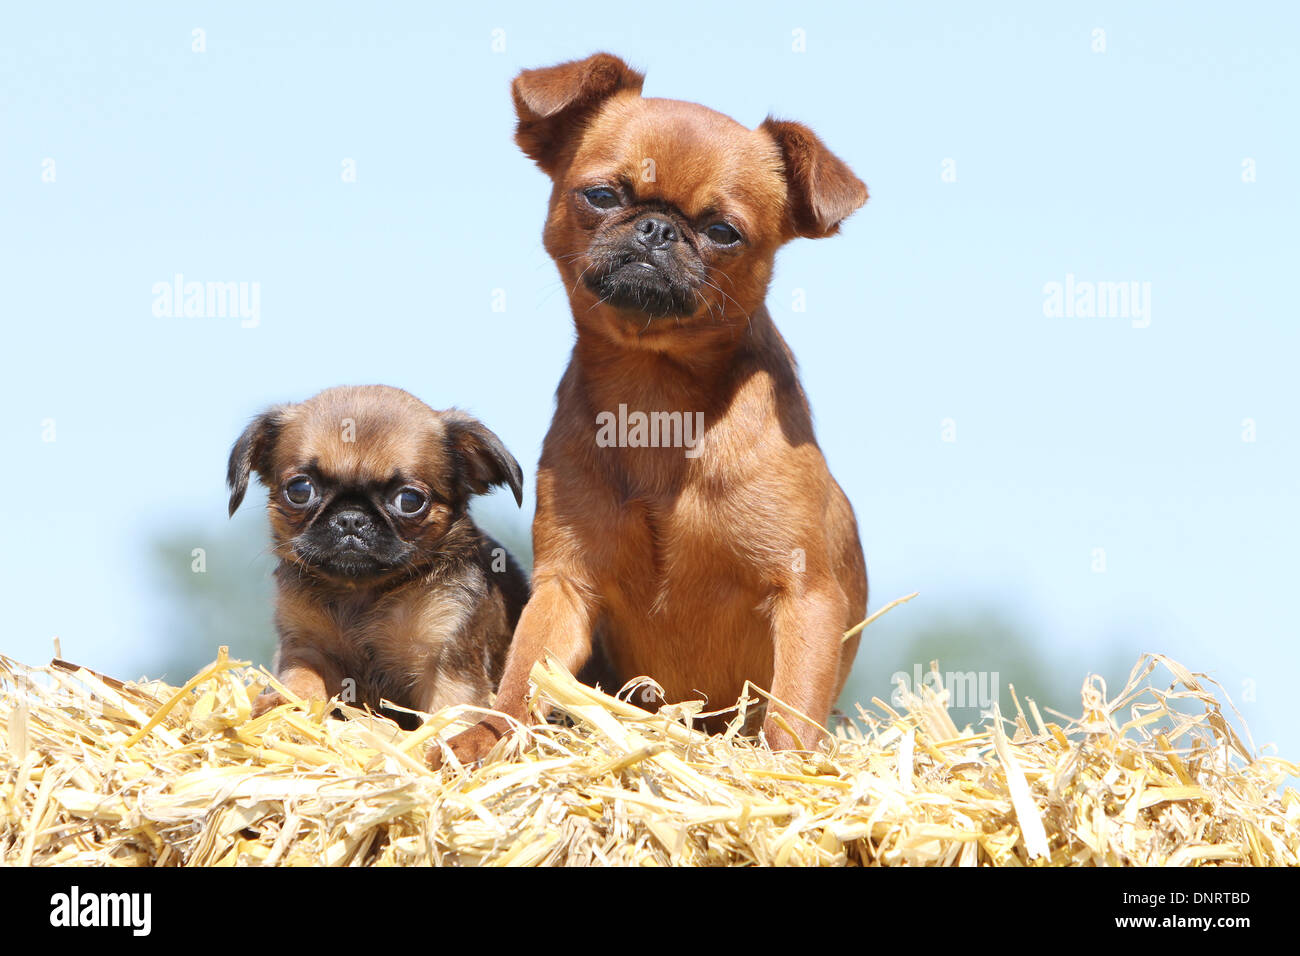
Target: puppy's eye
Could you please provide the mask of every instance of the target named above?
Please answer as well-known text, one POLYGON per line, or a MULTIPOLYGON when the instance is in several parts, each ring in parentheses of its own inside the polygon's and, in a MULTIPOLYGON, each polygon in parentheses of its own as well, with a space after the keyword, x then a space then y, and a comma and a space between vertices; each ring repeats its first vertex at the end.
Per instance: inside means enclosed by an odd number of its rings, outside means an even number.
POLYGON ((417 514, 423 510, 427 500, 425 495, 413 488, 406 487, 398 491, 392 500, 392 508, 401 514, 409 516, 417 514))
POLYGON ((298 476, 289 481, 285 488, 285 496, 292 503, 296 505, 305 505, 310 502, 314 495, 314 486, 309 478, 302 476, 298 476))
POLYGON ((584 196, 589 204, 599 209, 606 209, 613 208, 621 204, 619 196, 614 190, 606 187, 594 187, 584 191, 584 196))
POLYGON ((741 240, 741 235, 731 226, 723 221, 709 226, 705 231, 706 236, 715 244, 723 246, 733 245, 741 240))

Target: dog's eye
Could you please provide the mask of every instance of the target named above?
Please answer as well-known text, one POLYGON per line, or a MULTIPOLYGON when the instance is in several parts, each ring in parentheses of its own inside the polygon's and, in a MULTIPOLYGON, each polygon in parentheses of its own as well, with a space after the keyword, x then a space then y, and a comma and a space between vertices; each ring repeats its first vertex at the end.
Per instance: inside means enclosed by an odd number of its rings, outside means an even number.
POLYGON ((314 487, 310 479, 300 476, 289 481, 285 488, 285 496, 292 503, 296 505, 304 505, 310 502, 314 493, 314 487))
POLYGON ((718 222, 706 228, 705 233, 709 240, 718 245, 727 246, 740 242, 741 236, 732 226, 724 222, 718 222))
POLYGON ((392 506, 398 513, 409 516, 417 514, 425 507, 426 497, 416 489, 407 487, 400 490, 392 500, 392 506))
POLYGON ((594 187, 584 191, 584 197, 593 206, 600 209, 607 209, 615 207, 621 204, 618 194, 612 189, 605 187, 594 187))

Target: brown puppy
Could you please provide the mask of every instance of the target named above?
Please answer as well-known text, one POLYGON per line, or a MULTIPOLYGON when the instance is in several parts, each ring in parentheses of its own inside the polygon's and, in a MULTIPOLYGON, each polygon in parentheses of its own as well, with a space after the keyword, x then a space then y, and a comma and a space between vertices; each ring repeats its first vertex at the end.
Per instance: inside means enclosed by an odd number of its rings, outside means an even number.
MULTIPOLYGON (((805 125, 768 119, 753 131, 699 104, 641 97, 642 76, 612 55, 598 54, 585 60, 521 73, 513 82, 518 144, 554 181, 543 238, 570 295, 578 336, 539 464, 533 593, 516 631, 495 708, 523 720, 530 668, 546 652, 610 690, 641 674, 655 678, 669 701, 704 698, 712 710, 734 705, 748 679, 823 726, 849 671, 859 640, 842 643, 843 633, 866 614, 866 570, 851 505, 824 464, 791 354, 763 305, 776 250, 793 237, 827 237, 868 198, 865 186, 805 125)), ((497 717, 478 724, 449 741, 461 761, 480 758, 509 726, 497 717)), ((788 733, 769 709, 762 730, 773 748, 815 745, 820 732, 785 710, 788 733)))
MULTIPOLYGON (((380 699, 425 712, 456 704, 487 706, 498 683, 514 627, 529 591, 526 577, 502 547, 478 529, 467 514, 469 497, 505 483, 521 502, 522 477, 519 465, 490 430, 459 410, 436 412, 405 391, 384 386, 331 388, 300 404, 275 406, 255 419, 235 444, 229 458, 230 514, 240 505, 253 470, 269 490, 268 507, 275 554, 282 560, 276 572, 277 675, 292 692, 308 700, 338 697, 380 710, 380 699)), ((254 716, 284 701, 273 691, 257 698, 254 716)), ((419 722, 407 714, 391 713, 407 729, 419 722)))

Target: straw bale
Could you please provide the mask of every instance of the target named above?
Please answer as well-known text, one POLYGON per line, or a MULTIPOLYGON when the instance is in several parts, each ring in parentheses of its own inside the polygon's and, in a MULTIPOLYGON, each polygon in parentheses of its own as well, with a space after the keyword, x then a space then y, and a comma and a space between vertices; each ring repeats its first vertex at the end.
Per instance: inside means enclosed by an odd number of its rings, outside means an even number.
POLYGON ((775 753, 739 732, 744 711, 765 696, 754 688, 728 733, 710 737, 689 728, 695 705, 668 706, 655 715, 581 684, 551 660, 534 668, 535 703, 549 706, 552 720, 509 738, 478 768, 425 769, 424 748, 477 717, 466 707, 438 713, 414 732, 341 703, 344 720, 323 703, 294 702, 250 720, 252 700, 274 677, 228 657, 223 647, 216 660, 183 686, 121 682, 59 660, 35 669, 0 656, 0 858, 5 864, 133 866, 656 865, 1170 865, 1296 865, 1300 860, 1300 794, 1281 784, 1298 766, 1255 749, 1209 688, 1214 682, 1159 654, 1144 655, 1113 699, 1095 676, 1083 682, 1079 718, 1045 722, 1035 702, 1005 718, 995 709, 979 730, 954 725, 943 691, 924 685, 897 710, 879 699, 838 725, 821 751, 775 753))

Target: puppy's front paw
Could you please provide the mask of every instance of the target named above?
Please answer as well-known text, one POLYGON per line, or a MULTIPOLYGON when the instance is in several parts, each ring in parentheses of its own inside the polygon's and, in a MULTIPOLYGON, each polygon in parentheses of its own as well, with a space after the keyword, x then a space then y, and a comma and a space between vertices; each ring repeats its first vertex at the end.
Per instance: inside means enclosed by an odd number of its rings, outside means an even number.
MULTIPOLYGON (((489 718, 467 729, 449 740, 446 745, 453 753, 461 764, 467 766, 484 758, 508 731, 508 726, 503 722, 489 718)), ((443 761, 442 748, 437 743, 429 747, 426 758, 428 766, 435 770, 441 768, 443 761)))
POLYGON ((250 719, 259 717, 280 705, 288 702, 278 691, 268 690, 261 693, 252 703, 250 719))

